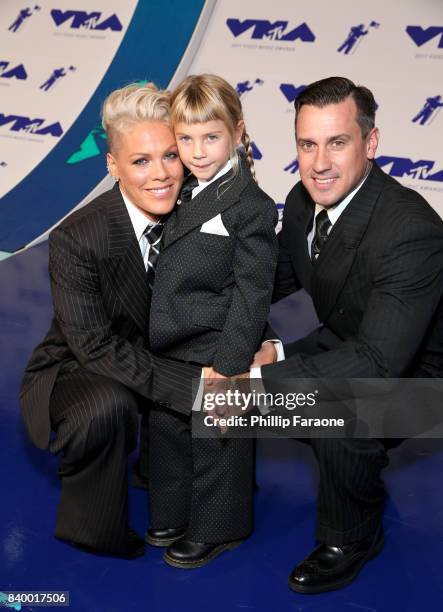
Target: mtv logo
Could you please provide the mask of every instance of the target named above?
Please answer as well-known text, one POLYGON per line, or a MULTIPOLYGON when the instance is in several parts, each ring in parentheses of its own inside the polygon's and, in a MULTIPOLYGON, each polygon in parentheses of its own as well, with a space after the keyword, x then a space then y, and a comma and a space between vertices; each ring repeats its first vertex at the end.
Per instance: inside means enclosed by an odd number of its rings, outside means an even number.
POLYGON ((267 20, 247 19, 242 21, 236 18, 228 18, 226 22, 228 27, 233 35, 237 37, 249 30, 252 29, 251 39, 268 39, 284 41, 294 41, 299 39, 303 42, 314 42, 315 36, 307 24, 304 22, 287 33, 288 21, 278 21, 272 22, 267 20))
POLYGON ((415 162, 408 158, 395 157, 389 156, 379 156, 375 161, 379 167, 388 167, 388 170, 384 169, 392 176, 397 177, 409 177, 422 180, 443 182, 443 170, 430 174, 430 172, 433 168, 436 162, 429 160, 420 160, 415 162))
POLYGON ((306 87, 306 85, 302 85, 297 87, 292 84, 287 84, 285 83, 280 85, 280 89, 288 101, 289 102, 294 102, 298 96, 306 87))
POLYGON ((0 127, 10 124, 9 131, 20 132, 22 131, 39 135, 51 135, 55 137, 59 137, 63 134, 63 130, 59 122, 56 122, 48 125, 44 125, 46 119, 40 118, 32 119, 26 116, 12 115, 6 115, 0 112, 0 127))
POLYGON ((20 80, 26 80, 28 77, 26 70, 23 64, 20 64, 12 68, 8 68, 10 63, 5 61, 0 61, 0 77, 9 79, 14 78, 20 80))
POLYGON ((70 22, 70 29, 77 29, 82 28, 102 31, 106 30, 121 31, 123 27, 116 14, 114 14, 100 22, 103 13, 96 11, 89 13, 87 11, 51 9, 51 15, 57 27, 69 22, 70 22))
POLYGON ((419 47, 425 44, 431 40, 435 38, 439 37, 439 41, 438 48, 443 48, 443 26, 431 26, 427 28, 423 28, 420 26, 407 26, 406 31, 413 41, 419 47))

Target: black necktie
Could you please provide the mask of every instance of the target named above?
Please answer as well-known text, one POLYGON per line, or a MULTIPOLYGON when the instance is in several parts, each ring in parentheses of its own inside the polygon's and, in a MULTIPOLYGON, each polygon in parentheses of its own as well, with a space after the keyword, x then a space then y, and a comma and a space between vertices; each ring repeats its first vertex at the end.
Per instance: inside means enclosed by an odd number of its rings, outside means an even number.
POLYGON ((192 198, 192 192, 194 188, 198 186, 198 180, 194 175, 190 175, 186 180, 182 188, 180 195, 180 199, 182 203, 189 202, 192 198))
POLYGON ((155 225, 149 224, 143 233, 149 244, 149 250, 147 264, 147 278, 148 284, 152 291, 155 275, 155 270, 160 251, 160 244, 163 232, 164 225, 160 222, 155 225))
POLYGON ((325 243, 328 237, 328 231, 331 226, 331 222, 325 209, 323 209, 316 217, 315 222, 316 226, 315 233, 312 243, 311 248, 311 259, 313 262, 317 259, 321 249, 325 243))

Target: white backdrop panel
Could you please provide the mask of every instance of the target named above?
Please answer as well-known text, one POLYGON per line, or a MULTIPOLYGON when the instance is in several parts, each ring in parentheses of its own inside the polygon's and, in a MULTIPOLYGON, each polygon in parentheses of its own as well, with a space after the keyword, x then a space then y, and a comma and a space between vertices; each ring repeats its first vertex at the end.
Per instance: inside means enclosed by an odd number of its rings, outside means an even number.
POLYGON ((27 176, 62 138, 80 114, 106 72, 124 36, 137 4, 137 0, 106 0, 38 0, 34 2, 19 0, 1 0, 0 9, 0 198, 27 176))
POLYGON ((441 141, 443 130, 443 111, 436 105, 443 101, 443 2, 439 0, 357 0, 340 0, 333 4, 325 0, 298 1, 278 0, 268 3, 251 0, 222 0, 217 3, 202 44, 190 68, 190 73, 211 72, 219 73, 241 89, 247 128, 263 157, 256 164, 260 184, 280 204, 299 176, 285 169, 296 157, 293 126, 294 112, 290 93, 315 80, 333 75, 346 76, 372 89, 378 104, 377 123, 381 131, 381 141, 377 157, 385 162, 384 169, 403 183, 419 191, 443 216, 443 159, 441 141), (427 103, 435 106, 423 124, 413 119, 427 103), (282 84, 289 86, 286 97, 280 88, 282 84), (409 26, 416 26, 412 37, 407 30, 409 26))

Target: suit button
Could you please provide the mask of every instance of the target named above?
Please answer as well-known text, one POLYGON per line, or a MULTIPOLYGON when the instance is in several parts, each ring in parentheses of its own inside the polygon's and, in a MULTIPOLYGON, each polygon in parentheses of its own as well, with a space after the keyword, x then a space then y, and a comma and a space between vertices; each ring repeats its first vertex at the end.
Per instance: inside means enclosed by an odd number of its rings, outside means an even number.
POLYGON ((338 312, 340 315, 344 315, 345 312, 343 308, 340 308, 339 307, 338 312))
POLYGON ((158 405, 163 408, 170 408, 170 403, 166 402, 158 402, 158 405))

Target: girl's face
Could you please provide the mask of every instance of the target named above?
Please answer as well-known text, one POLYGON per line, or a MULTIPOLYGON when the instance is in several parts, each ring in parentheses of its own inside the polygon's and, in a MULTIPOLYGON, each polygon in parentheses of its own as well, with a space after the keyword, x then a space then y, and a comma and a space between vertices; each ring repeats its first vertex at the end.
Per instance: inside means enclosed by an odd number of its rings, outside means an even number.
POLYGON ((236 127, 233 140, 224 122, 220 120, 213 120, 201 123, 189 124, 179 122, 174 127, 180 157, 184 165, 201 181, 209 181, 224 167, 229 159, 234 148, 240 143, 244 127, 243 121, 239 121, 236 127))
POLYGON ((138 122, 132 130, 116 135, 115 150, 107 155, 109 168, 113 176, 119 180, 120 189, 147 218, 157 220, 162 216, 169 213, 175 205, 183 180, 183 167, 179 158, 175 139, 171 128, 166 123, 159 121, 138 122))

